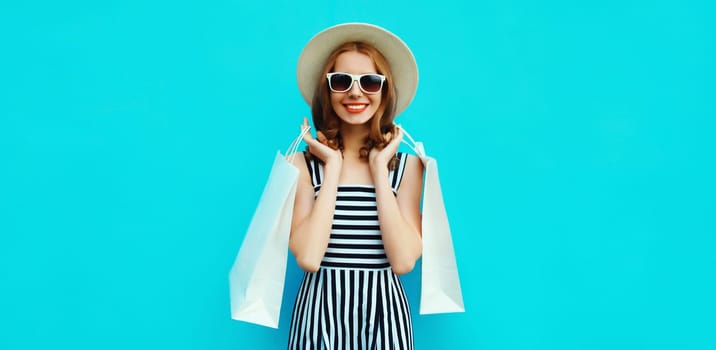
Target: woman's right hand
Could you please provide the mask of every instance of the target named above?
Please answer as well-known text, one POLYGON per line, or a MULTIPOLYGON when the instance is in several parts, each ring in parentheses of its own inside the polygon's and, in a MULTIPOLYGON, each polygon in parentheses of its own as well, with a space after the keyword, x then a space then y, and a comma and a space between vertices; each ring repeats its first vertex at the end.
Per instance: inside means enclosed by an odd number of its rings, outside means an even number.
MULTIPOLYGON (((334 169, 339 172, 342 165, 342 153, 340 149, 333 149, 327 145, 327 139, 321 131, 318 131, 315 139, 310 132, 305 133, 303 139, 306 143, 311 154, 318 158, 324 163, 324 167, 328 169, 334 169)), ((301 126, 302 130, 308 127, 308 120, 304 117, 303 125, 301 126)))

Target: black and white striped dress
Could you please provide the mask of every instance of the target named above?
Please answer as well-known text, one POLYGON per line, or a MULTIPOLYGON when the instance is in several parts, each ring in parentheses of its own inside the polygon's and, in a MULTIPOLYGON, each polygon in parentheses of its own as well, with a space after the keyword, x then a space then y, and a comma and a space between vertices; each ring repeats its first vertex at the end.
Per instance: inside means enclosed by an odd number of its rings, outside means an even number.
MULTIPOLYGON (((312 274, 306 271, 295 302, 289 336, 289 349, 413 349, 413 336, 411 316, 408 303, 401 280, 392 271, 384 250, 378 219, 374 186, 366 185, 339 185, 333 222, 328 247, 318 271, 312 274)), ((397 193, 408 156, 398 152, 399 166, 389 174, 393 192, 397 193)), ((307 162, 316 196, 320 189, 323 172, 321 164, 312 160, 307 162)))

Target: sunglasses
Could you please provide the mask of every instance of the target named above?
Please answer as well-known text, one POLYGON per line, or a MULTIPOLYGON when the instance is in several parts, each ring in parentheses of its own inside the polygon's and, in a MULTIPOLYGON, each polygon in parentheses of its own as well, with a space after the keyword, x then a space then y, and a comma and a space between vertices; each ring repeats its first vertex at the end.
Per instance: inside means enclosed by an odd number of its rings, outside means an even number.
POLYGON ((339 72, 327 73, 328 84, 331 91, 341 93, 349 91, 352 87, 354 81, 358 81, 360 89, 367 94, 375 94, 381 91, 385 77, 384 75, 376 74, 366 74, 356 75, 339 72))

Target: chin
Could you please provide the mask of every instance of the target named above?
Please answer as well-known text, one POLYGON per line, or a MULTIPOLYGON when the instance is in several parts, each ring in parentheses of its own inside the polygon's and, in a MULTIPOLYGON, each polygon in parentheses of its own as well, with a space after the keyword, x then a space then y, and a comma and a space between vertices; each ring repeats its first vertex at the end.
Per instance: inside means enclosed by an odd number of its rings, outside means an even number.
POLYGON ((338 114, 338 117, 345 123, 351 125, 361 125, 366 124, 372 119, 375 114, 376 110, 367 110, 361 113, 356 114, 345 112, 338 114))
POLYGON ((350 115, 346 116, 339 116, 343 123, 350 125, 364 125, 368 123, 372 118, 372 115, 350 115))

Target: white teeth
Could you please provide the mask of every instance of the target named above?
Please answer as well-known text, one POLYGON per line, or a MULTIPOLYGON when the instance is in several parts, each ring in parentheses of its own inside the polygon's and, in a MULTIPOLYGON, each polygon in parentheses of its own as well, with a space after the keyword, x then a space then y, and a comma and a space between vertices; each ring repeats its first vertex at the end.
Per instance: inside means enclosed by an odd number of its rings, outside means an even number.
POLYGON ((348 109, 355 110, 360 110, 365 108, 367 106, 365 105, 346 105, 347 110, 348 109))

